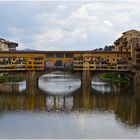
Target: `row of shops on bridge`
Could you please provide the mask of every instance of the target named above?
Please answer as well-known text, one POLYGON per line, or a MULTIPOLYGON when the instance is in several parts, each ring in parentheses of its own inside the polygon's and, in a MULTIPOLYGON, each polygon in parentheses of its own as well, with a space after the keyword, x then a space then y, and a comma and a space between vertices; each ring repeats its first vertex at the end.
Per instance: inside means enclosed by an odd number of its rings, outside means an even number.
MULTIPOLYGON (((100 70, 121 71, 137 71, 137 73, 140 69, 140 31, 134 30, 129 30, 131 31, 124 32, 122 36, 114 42, 114 47, 113 45, 112 51, 27 51, 15 51, 6 50, 0 51, 0 71, 25 70, 46 70, 50 68, 71 68, 76 71, 83 70, 100 70)), ((10 46, 16 48, 18 44, 13 42, 7 41, 3 39, 2 39, 0 40, 1 44, 0 48, 4 47, 5 44, 5 46, 10 48, 10 46)))

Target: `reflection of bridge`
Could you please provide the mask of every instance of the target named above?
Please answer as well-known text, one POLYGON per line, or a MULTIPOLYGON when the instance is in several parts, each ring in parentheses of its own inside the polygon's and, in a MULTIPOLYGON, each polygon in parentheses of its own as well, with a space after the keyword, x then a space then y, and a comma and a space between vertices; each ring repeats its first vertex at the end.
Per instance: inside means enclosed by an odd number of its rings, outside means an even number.
POLYGON ((100 111, 105 112, 103 111, 113 112, 125 123, 131 126, 133 126, 140 125, 140 117, 139 110, 140 112, 139 104, 140 98, 139 94, 139 90, 135 92, 135 94, 131 93, 133 91, 128 91, 129 93, 125 94, 122 87, 117 87, 115 88, 120 88, 119 93, 120 94, 115 94, 117 90, 109 94, 101 94, 101 93, 94 90, 92 90, 88 88, 82 88, 82 87, 69 95, 52 95, 42 92, 41 90, 32 88, 32 92, 28 89, 22 92, 22 94, 0 94, 0 112, 14 110, 19 110, 38 111, 51 111, 55 112, 59 111, 70 112, 68 111, 75 112, 75 111, 82 112, 84 111, 89 112, 96 111, 100 111))
POLYGON ((90 77, 90 72, 100 71, 102 72, 106 71, 113 72, 129 72, 134 75, 134 81, 136 84, 140 84, 140 32, 135 30, 130 30, 130 31, 123 33, 123 36, 114 42, 114 47, 113 45, 112 51, 35 51, 25 52, 21 51, 7 52, 0 52, 0 72, 6 72, 13 73, 24 76, 26 78, 27 84, 36 84, 40 76, 51 71, 57 70, 73 72, 74 73, 79 73, 81 74, 82 84, 85 85, 90 85, 91 80, 90 77))

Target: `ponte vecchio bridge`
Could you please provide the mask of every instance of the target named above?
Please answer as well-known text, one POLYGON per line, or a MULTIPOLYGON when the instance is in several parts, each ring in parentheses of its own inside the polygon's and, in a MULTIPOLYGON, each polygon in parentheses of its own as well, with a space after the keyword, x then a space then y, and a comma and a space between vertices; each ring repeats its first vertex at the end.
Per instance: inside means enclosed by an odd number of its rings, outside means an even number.
POLYGON ((130 73, 133 75, 135 84, 140 84, 140 32, 135 30, 131 30, 122 34, 124 35, 114 42, 114 45, 111 51, 56 51, 5 51, 1 51, 0 54, 0 71, 1 73, 6 72, 24 76, 26 79, 26 83, 29 84, 36 84, 38 80, 39 77, 47 73, 58 70, 74 73, 81 74, 82 84, 90 84, 91 80, 90 75, 90 73, 101 72, 107 72, 130 73))

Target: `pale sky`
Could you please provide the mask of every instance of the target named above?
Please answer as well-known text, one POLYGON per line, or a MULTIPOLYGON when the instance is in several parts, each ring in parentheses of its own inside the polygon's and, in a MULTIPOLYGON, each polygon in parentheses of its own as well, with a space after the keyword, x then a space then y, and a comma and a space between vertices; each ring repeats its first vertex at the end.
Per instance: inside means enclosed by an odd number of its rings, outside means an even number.
POLYGON ((122 32, 132 29, 140 30, 140 1, 126 1, 128 0, 121 1, 117 1, 113 0, 105 1, 69 1, 65 0, 61 1, 54 1, 49 1, 4 1, 0 1, 0 38, 4 38, 8 40, 14 41, 19 43, 18 49, 22 49, 27 48, 41 50, 92 50, 96 48, 103 47, 106 45, 111 45, 119 37, 120 37, 122 32))

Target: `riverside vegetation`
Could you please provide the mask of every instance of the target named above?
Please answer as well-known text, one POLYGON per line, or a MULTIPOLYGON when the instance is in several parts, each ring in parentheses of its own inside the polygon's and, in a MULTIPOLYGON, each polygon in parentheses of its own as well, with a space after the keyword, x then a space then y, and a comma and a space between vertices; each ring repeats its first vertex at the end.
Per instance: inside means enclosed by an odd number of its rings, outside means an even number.
POLYGON ((101 74, 100 77, 102 79, 108 80, 112 82, 126 83, 130 82, 129 81, 128 77, 124 76, 119 76, 118 74, 114 73, 103 73, 105 74, 101 74))
POLYGON ((0 83, 7 82, 18 82, 26 80, 22 77, 20 76, 11 76, 3 75, 5 76, 0 76, 0 83))

